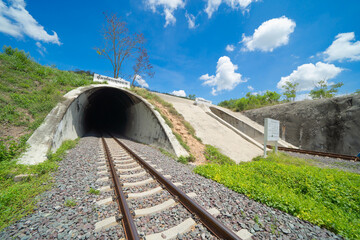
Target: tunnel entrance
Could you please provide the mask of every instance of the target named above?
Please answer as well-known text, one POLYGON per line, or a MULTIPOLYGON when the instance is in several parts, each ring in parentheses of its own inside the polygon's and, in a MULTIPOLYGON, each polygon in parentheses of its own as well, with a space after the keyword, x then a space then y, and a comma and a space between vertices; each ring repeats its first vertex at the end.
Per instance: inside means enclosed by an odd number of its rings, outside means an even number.
POLYGON ((88 97, 88 103, 85 109, 84 114, 83 125, 84 123, 84 129, 86 132, 93 131, 97 132, 101 131, 105 131, 117 134, 123 135, 129 120, 129 118, 126 113, 127 109, 139 101, 139 100, 134 97, 131 97, 124 92, 117 89, 111 88, 101 88, 91 93, 88 97))

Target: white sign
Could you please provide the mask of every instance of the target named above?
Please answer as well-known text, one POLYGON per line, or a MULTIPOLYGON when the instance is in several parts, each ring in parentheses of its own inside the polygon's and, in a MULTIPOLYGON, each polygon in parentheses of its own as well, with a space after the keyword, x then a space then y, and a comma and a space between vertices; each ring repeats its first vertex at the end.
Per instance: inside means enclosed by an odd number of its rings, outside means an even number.
POLYGON ((279 139, 280 122, 277 120, 272 119, 268 118, 266 118, 265 121, 265 134, 267 138, 267 141, 278 141, 279 139))
POLYGON ((275 152, 277 152, 277 142, 279 139, 280 122, 277 120, 272 119, 268 118, 265 118, 264 129, 264 157, 268 156, 267 155, 267 142, 270 141, 275 141, 275 152))
POLYGON ((195 105, 197 105, 201 103, 210 105, 213 103, 210 101, 206 100, 203 98, 196 98, 195 101, 195 105))
POLYGON ((94 76, 93 81, 96 82, 105 82, 105 81, 109 83, 109 84, 113 84, 124 88, 130 88, 130 82, 123 80, 125 79, 117 78, 112 78, 110 77, 97 74, 94 74, 94 76))

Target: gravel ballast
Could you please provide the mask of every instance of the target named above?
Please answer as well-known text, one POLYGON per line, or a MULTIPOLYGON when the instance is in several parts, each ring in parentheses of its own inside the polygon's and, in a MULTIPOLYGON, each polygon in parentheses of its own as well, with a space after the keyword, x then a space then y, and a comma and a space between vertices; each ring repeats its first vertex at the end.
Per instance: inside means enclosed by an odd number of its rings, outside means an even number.
POLYGON ((329 231, 302 220, 276 209, 271 208, 250 199, 244 195, 235 192, 209 179, 207 179, 192 172, 192 166, 184 165, 162 154, 156 149, 145 145, 122 139, 123 142, 147 158, 163 170, 162 174, 168 174, 172 176, 172 182, 180 182, 184 185, 178 187, 185 192, 194 192, 198 195, 195 198, 196 202, 206 209, 215 207, 221 212, 217 218, 233 231, 238 231, 242 229, 246 229, 253 234, 253 239, 340 239, 342 238, 329 231))
MULTIPOLYGON (((97 174, 99 143, 99 138, 88 136, 81 139, 78 145, 68 153, 65 159, 59 163, 59 169, 54 175, 54 185, 52 189, 42 194, 37 208, 34 213, 24 218, 0 232, 0 239, 118 239, 125 238, 121 224, 99 232, 94 232, 95 223, 118 213, 115 203, 98 207, 96 201, 113 195, 113 192, 105 192, 98 195, 89 194, 90 187, 97 189, 110 184, 108 181, 102 182, 95 182, 99 178, 104 177, 97 174), (78 204, 73 207, 65 207, 65 203, 69 198, 78 204)), ((193 192, 197 194, 195 201, 206 209, 216 208, 221 212, 217 218, 233 231, 238 231, 242 229, 246 229, 253 234, 253 239, 340 239, 342 238, 329 231, 316 226, 285 213, 249 199, 245 196, 228 189, 222 185, 193 173, 192 166, 184 165, 162 154, 152 147, 127 140, 123 140, 127 145, 143 155, 159 168, 163 169, 162 175, 172 175, 171 182, 182 182, 180 189, 187 193, 193 192)), ((191 215, 179 204, 165 211, 149 216, 137 218, 135 222, 140 227, 139 232, 141 236, 165 230, 181 222, 191 215)), ((132 209, 150 207, 152 202, 166 201, 170 197, 168 193, 163 193, 154 194, 155 198, 146 197, 138 201, 130 200, 132 209)), ((178 235, 178 239, 215 239, 211 234, 202 224, 198 224, 190 233, 178 235)), ((136 178, 137 182, 143 178, 136 178)))

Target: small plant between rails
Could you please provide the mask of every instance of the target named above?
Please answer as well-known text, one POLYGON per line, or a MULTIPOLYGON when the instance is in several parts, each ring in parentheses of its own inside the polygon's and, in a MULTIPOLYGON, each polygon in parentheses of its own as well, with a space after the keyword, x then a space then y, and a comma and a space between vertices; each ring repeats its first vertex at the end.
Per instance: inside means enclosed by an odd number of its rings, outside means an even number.
MULTIPOLYGON (((152 162, 140 154, 132 150, 116 138, 102 138, 101 140, 104 151, 100 151, 102 164, 99 168, 105 174, 107 173, 106 169, 109 168, 113 184, 111 185, 115 192, 115 198, 119 206, 120 217, 112 217, 118 221, 121 220, 124 230, 127 239, 140 239, 144 237, 147 239, 169 239, 176 238, 178 234, 187 234, 198 225, 197 222, 201 222, 202 224, 209 232, 210 239, 241 239, 240 235, 245 233, 252 235, 244 229, 239 234, 232 231, 219 222, 214 215, 220 214, 217 209, 211 209, 207 211, 200 206, 191 198, 194 195, 190 193, 186 194, 181 191, 178 187, 182 183, 173 183, 167 179, 172 176, 164 176, 159 172, 163 171, 150 163, 152 162), (155 231, 139 234, 137 229, 142 229, 146 228, 148 223, 140 225, 141 221, 133 221, 142 216, 155 214, 161 212, 166 213, 170 209, 188 212, 185 220, 178 219, 176 226, 171 226, 166 230, 158 232, 155 231), (127 203, 142 197, 148 197, 156 193, 164 191, 165 188, 170 199, 161 203, 132 210, 127 203), (149 190, 143 191, 145 187, 141 187, 141 191, 130 189, 146 185, 150 186, 149 190)), ((100 231, 108 226, 104 225, 107 220, 98 223, 95 227, 95 231, 100 231)))

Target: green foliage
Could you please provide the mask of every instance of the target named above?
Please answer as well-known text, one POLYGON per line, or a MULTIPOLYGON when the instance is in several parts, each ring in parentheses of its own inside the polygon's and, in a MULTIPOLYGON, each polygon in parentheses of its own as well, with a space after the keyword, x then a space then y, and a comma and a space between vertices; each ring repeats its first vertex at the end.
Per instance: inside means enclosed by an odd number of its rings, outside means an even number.
POLYGON ((17 141, 13 140, 11 137, 5 138, 0 138, 0 162, 5 161, 9 161, 14 158, 18 156, 25 148, 26 146, 26 142, 27 136, 23 136, 17 141))
POLYGON ((181 155, 178 159, 178 163, 179 162, 183 164, 188 164, 188 159, 186 157, 182 156, 181 155))
POLYGON ((69 207, 73 207, 77 205, 76 201, 72 199, 67 199, 64 204, 64 206, 69 207))
POLYGON ((159 148, 160 152, 165 155, 173 159, 174 159, 178 158, 173 154, 169 152, 162 148, 159 148))
POLYGON ((237 192, 242 193, 255 200, 263 203, 271 207, 277 208, 302 219, 328 229, 349 239, 360 239, 360 175, 341 171, 333 169, 320 168, 309 165, 306 160, 291 157, 282 153, 278 154, 270 154, 267 159, 259 157, 256 161, 234 165, 226 165, 210 164, 196 167, 194 171, 201 175, 214 180, 237 192))
POLYGON ((209 145, 204 145, 206 146, 204 155, 205 157, 210 163, 219 164, 234 165, 235 163, 232 159, 225 155, 221 153, 220 152, 216 147, 209 145))
POLYGON ((100 190, 97 190, 91 187, 89 191, 89 194, 99 195, 100 194, 100 190))
POLYGON ((299 84, 300 83, 293 83, 289 81, 287 81, 284 86, 281 87, 285 90, 284 91, 283 95, 285 96, 287 102, 288 101, 295 101, 296 96, 297 88, 299 84))
POLYGON ((343 84, 342 82, 332 85, 330 89, 328 89, 329 87, 326 81, 324 80, 322 80, 318 82, 316 88, 310 91, 310 95, 312 98, 313 99, 317 99, 330 98, 334 97, 336 93, 337 93, 339 88, 343 86, 343 84))
POLYGON ((179 142, 182 147, 187 151, 190 152, 190 148, 189 147, 183 140, 180 134, 179 134, 175 132, 173 132, 173 133, 179 142))
MULTIPOLYGON (((31 134, 42 122, 46 116, 57 103, 63 99, 61 95, 76 87, 92 84, 92 77, 85 72, 81 72, 77 73, 59 70, 54 67, 43 66, 37 63, 26 53, 15 48, 4 46, 3 51, 0 55, 0 123, 1 127, 22 126, 27 134, 25 141, 31 134)), ((8 152, 9 147, 14 145, 14 141, 23 142, 23 139, 7 139, 2 138, 0 141, 0 162, 4 159, 4 153, 8 152)), ((17 156, 10 151, 10 155, 17 156)), ((8 160, 12 158, 5 157, 8 160)), ((24 149, 21 146, 20 150, 24 149)))
POLYGON ((241 111, 272 105, 280 103, 279 99, 280 99, 281 95, 275 92, 270 91, 266 91, 263 95, 257 94, 254 95, 249 92, 250 93, 247 93, 245 97, 237 99, 232 99, 223 101, 218 104, 220 106, 228 108, 234 111, 241 111))
POLYGON ((355 92, 355 94, 360 94, 360 89, 357 89, 355 92))
MULTIPOLYGON (((25 216, 33 212, 37 202, 40 198, 36 197, 43 192, 51 188, 52 185, 51 180, 51 173, 57 170, 59 164, 55 161, 46 160, 48 161, 35 165, 27 165, 17 164, 16 161, 1 161, 0 164, 0 231, 4 228, 25 216), (26 181, 14 182, 13 177, 20 174, 33 174, 33 176, 28 177, 26 181)), ((72 145, 67 142, 62 145, 56 153, 57 156, 64 156, 61 154, 74 145, 76 141, 73 141, 72 145)))
POLYGON ((67 150, 71 149, 76 146, 79 141, 79 138, 75 140, 68 140, 64 141, 58 150, 54 153, 53 153, 50 151, 47 155, 48 160, 51 161, 59 161, 63 160, 63 159, 67 152, 67 150))
POLYGON ((196 99, 196 95, 194 94, 189 94, 188 97, 190 100, 195 100, 196 99))
POLYGON ((183 164, 188 164, 190 162, 195 162, 196 160, 196 159, 191 153, 189 156, 185 157, 186 156, 181 156, 178 158, 178 162, 182 163, 183 164))

